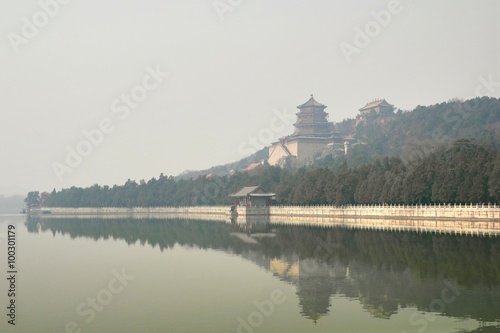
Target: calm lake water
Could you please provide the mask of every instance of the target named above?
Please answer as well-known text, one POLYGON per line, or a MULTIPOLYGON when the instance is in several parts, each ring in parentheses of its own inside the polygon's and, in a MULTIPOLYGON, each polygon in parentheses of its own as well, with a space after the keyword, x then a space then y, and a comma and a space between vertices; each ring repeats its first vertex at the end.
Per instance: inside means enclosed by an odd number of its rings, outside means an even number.
POLYGON ((0 216, 0 268, 2 275, 0 302, 3 311, 0 332, 38 332, 49 333, 72 332, 215 332, 220 333, 289 332, 500 332, 500 242, 499 238, 479 238, 423 234, 298 227, 270 227, 248 234, 239 227, 222 222, 172 220, 88 219, 28 219, 24 216, 0 216), (7 227, 15 226, 17 243, 16 260, 16 326, 8 325, 7 227))

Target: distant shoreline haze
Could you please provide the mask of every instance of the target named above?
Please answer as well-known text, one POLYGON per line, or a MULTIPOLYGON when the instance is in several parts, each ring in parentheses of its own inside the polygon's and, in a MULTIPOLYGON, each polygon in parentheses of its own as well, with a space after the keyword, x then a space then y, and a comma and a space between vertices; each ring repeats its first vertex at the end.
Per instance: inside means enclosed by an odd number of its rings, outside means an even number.
POLYGON ((21 195, 8 196, 0 195, 0 214, 12 214, 19 213, 25 206, 24 200, 25 196, 21 195))

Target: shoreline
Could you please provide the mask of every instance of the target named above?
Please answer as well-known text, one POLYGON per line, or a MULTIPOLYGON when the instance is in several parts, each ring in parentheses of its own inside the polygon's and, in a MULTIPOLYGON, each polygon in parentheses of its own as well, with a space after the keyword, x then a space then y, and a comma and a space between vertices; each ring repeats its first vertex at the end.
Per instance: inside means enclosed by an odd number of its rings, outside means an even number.
POLYGON ((374 230, 401 231, 408 231, 486 236, 500 236, 500 206, 481 207, 472 205, 454 207, 446 206, 377 206, 348 206, 344 207, 326 206, 286 206, 254 207, 236 206, 235 212, 231 212, 231 207, 227 206, 160 207, 145 207, 123 208, 113 207, 93 208, 89 207, 75 208, 64 208, 58 207, 41 209, 50 213, 28 214, 32 216, 47 218, 123 218, 186 219, 190 220, 197 219, 210 221, 231 222, 241 225, 256 224, 283 225, 295 225, 317 227, 338 227, 374 230))

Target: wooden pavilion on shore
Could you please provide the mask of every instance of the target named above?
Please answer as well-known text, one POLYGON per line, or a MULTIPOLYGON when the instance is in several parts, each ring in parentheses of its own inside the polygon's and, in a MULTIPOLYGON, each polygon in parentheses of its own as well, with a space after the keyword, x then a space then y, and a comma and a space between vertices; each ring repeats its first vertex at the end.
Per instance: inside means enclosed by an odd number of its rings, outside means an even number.
POLYGON ((230 195, 234 200, 234 206, 260 207, 267 207, 271 206, 273 200, 275 200, 275 193, 268 192, 260 186, 250 186, 242 188, 240 191, 230 195))

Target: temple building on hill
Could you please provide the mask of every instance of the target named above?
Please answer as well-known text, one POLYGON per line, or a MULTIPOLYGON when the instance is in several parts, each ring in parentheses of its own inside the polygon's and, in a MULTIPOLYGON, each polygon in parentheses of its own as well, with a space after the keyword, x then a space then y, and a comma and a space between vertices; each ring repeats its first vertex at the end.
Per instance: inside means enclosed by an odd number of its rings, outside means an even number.
POLYGON ((316 101, 311 93, 310 99, 305 103, 298 106, 297 120, 294 125, 295 129, 293 134, 280 138, 279 141, 272 143, 269 149, 268 164, 273 165, 285 166, 292 164, 299 166, 308 164, 313 162, 316 158, 330 155, 337 156, 347 154, 350 147, 357 144, 362 144, 362 142, 355 139, 358 125, 368 122, 372 122, 383 123, 394 118, 394 107, 384 99, 376 100, 367 104, 359 110, 360 114, 356 118, 352 125, 352 128, 340 127, 342 126, 328 121, 328 113, 325 112, 326 106, 316 101))
POLYGON ((382 100, 376 100, 366 104, 365 106, 360 109, 359 109, 361 117, 365 117, 371 115, 378 115, 382 116, 393 115, 394 113, 394 109, 393 105, 389 104, 385 99, 380 99, 382 100))
POLYGON ((300 164, 306 164, 313 161, 317 157, 321 155, 326 148, 340 145, 343 153, 345 150, 345 139, 338 136, 334 129, 334 124, 328 121, 328 115, 325 111, 326 106, 316 101, 311 93, 310 99, 305 103, 298 106, 297 120, 295 124, 295 130, 293 134, 282 138, 270 146, 268 163, 271 165, 284 165, 289 162, 294 162, 300 164))

